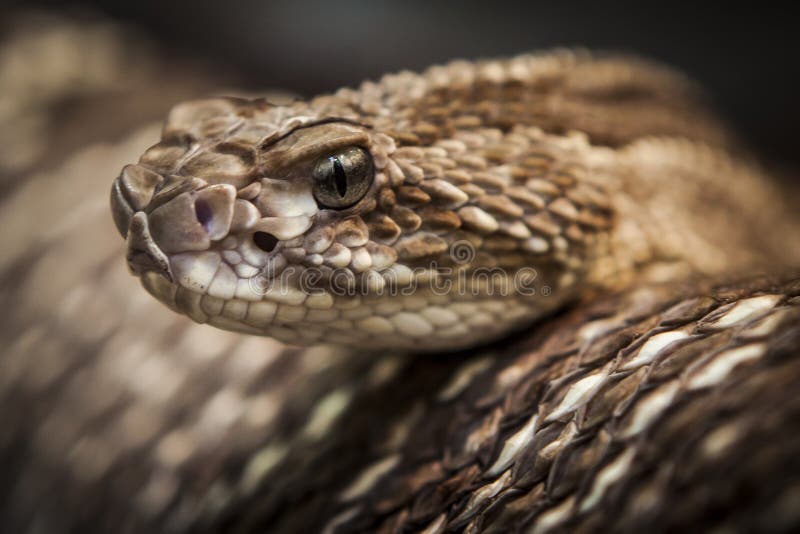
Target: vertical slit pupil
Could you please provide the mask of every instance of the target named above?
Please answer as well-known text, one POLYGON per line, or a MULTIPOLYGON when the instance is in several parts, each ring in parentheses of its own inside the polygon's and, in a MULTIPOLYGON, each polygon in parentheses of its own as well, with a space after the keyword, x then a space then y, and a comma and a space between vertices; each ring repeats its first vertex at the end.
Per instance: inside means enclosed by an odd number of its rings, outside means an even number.
POLYGON ((333 157, 332 160, 334 171, 334 181, 336 189, 341 198, 345 196, 347 192, 347 177, 342 164, 339 158, 333 157))

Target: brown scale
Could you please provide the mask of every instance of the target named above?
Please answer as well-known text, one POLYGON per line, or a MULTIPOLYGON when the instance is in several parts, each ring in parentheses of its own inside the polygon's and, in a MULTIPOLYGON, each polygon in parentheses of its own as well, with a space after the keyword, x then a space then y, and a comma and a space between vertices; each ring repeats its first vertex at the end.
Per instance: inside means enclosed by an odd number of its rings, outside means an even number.
MULTIPOLYGON (((504 79, 499 84, 490 79, 478 80, 471 86, 432 90, 433 94, 419 100, 413 123, 439 122, 442 138, 453 132, 441 107, 442 102, 458 102, 458 107, 452 106, 454 117, 475 115, 480 118, 480 126, 493 126, 505 131, 520 124, 535 125, 549 132, 560 134, 573 130, 585 132, 594 143, 621 146, 643 135, 678 135, 725 144, 726 136, 702 108, 686 103, 696 100, 696 91, 685 82, 656 67, 641 63, 634 66, 647 74, 629 75, 611 67, 592 90, 581 78, 593 75, 597 66, 578 59, 572 69, 564 69, 560 75, 544 83, 536 78, 530 80, 504 79), (656 86, 652 79, 657 79, 664 85, 656 86)), ((608 60, 609 67, 615 63, 630 72, 632 68, 620 61, 608 60)), ((425 127, 425 139, 435 135, 425 127)))

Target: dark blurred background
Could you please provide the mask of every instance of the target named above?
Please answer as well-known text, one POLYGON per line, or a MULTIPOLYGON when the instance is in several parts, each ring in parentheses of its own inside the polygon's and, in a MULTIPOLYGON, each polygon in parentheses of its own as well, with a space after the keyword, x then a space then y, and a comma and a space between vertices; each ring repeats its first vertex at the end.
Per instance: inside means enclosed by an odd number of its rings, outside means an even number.
POLYGON ((799 18, 790 10, 757 4, 746 7, 667 3, 656 5, 646 2, 537 2, 325 1, 204 0, 163 2, 104 0, 12 2, 15 7, 30 6, 89 9, 134 25, 172 51, 211 60, 238 74, 247 88, 283 88, 306 96, 376 77, 385 72, 406 68, 417 69, 449 59, 504 55, 557 46, 576 46, 637 52, 678 67, 704 83, 717 107, 765 159, 795 168, 800 164, 800 152, 795 147, 797 126, 800 122, 800 69, 797 57, 799 18))

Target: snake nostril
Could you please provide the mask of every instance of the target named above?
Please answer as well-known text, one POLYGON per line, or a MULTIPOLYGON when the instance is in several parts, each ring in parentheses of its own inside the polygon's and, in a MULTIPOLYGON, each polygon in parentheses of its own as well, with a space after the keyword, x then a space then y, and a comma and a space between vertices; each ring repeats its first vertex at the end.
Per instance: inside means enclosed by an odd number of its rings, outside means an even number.
POLYGON ((197 198, 194 203, 195 215, 199 223, 208 231, 213 219, 213 211, 208 202, 201 198, 197 198))
POLYGON ((263 251, 270 252, 274 250, 278 243, 279 239, 270 233, 258 231, 253 234, 253 241, 256 246, 263 251))

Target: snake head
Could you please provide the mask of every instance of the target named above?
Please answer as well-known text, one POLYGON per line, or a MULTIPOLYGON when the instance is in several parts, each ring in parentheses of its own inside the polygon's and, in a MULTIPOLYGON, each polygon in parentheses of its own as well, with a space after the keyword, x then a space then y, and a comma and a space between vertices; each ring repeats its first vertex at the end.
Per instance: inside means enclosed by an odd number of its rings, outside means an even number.
MULTIPOLYGON (((277 107, 263 100, 217 98, 180 104, 170 112, 160 142, 148 150, 137 164, 125 167, 112 186, 111 202, 115 223, 127 242, 127 263, 149 292, 175 310, 221 328, 271 336, 296 345, 325 342, 366 347, 461 348, 497 336, 559 305, 569 294, 580 250, 560 234, 561 223, 542 212, 548 195, 558 195, 557 185, 540 179, 539 191, 515 183, 510 168, 493 161, 491 142, 498 140, 498 130, 466 132, 462 139, 427 137, 425 131, 397 132, 402 120, 377 110, 371 111, 345 93, 277 107), (542 293, 562 288, 560 296, 542 293), (520 294, 519 280, 528 287, 520 294)), ((542 156, 532 164, 556 167, 560 160, 542 156)))

